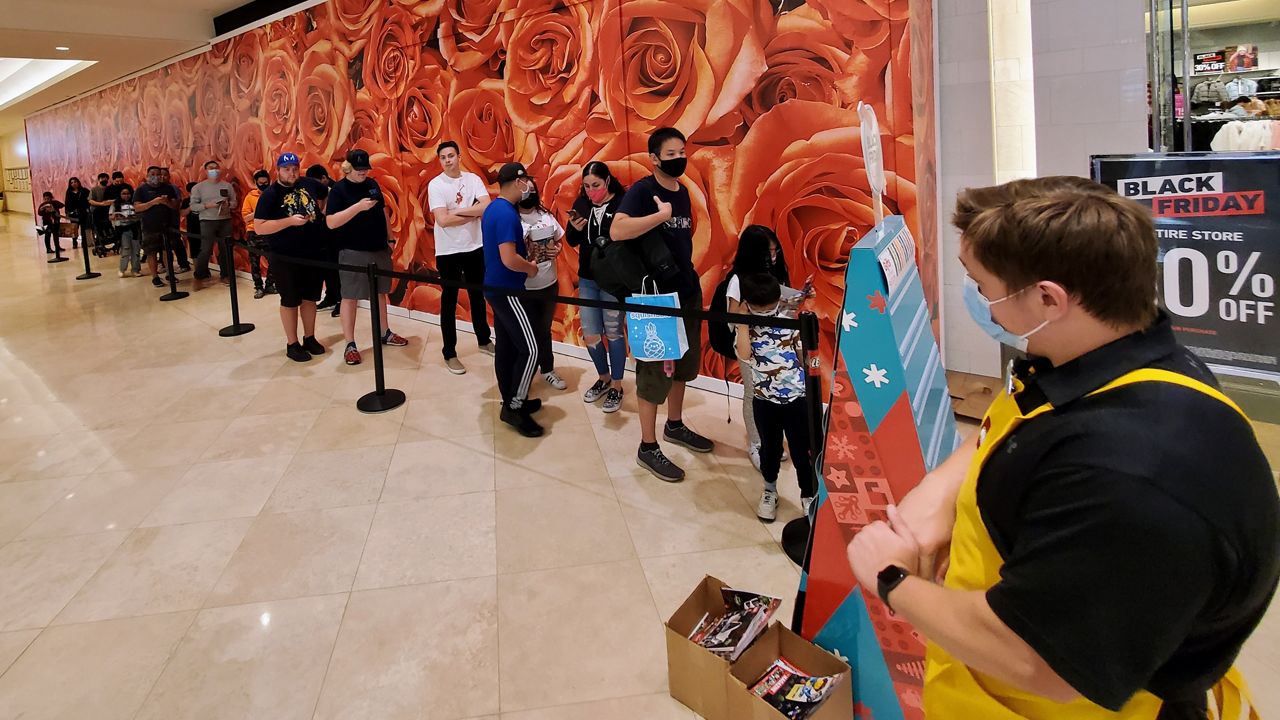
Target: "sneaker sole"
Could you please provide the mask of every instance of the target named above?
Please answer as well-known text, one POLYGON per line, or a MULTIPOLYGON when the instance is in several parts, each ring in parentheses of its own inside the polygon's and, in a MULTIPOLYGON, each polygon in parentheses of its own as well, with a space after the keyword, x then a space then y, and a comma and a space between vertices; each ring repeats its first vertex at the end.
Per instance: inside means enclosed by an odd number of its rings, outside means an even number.
POLYGON ((456 369, 446 366, 446 368, 451 374, 458 375, 463 375, 467 372, 465 368, 456 369))
POLYGON ((665 482, 672 483, 682 482, 684 480, 684 476, 674 477, 668 477, 663 475, 637 457, 636 461, 638 466, 644 468, 657 478, 665 482))
POLYGON ((698 448, 683 441, 672 437, 664 433, 663 439, 668 442, 685 448, 695 453, 706 454, 713 452, 714 446, 707 448, 698 448))
POLYGON ((610 414, 615 413, 619 410, 621 406, 602 406, 602 412, 606 414, 610 414))
POLYGON ((776 515, 772 518, 768 518, 760 515, 757 513, 758 520, 765 524, 773 524, 776 520, 776 515))

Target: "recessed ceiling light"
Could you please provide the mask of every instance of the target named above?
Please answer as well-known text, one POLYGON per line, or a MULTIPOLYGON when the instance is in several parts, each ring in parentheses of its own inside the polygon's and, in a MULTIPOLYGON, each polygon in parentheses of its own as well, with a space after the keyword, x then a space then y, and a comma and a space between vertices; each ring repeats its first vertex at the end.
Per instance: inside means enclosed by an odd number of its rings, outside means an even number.
POLYGON ((55 50, 64 52, 70 50, 70 48, 66 46, 57 46, 56 45, 55 50))

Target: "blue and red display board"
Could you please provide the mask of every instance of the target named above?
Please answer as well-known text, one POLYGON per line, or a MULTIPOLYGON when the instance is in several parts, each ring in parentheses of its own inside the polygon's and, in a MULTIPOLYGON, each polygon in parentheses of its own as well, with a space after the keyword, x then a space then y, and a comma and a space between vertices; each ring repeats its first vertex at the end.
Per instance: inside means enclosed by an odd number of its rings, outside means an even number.
POLYGON ((850 253, 823 451, 821 483, 810 548, 797 604, 801 635, 848 660, 854 671, 855 716, 863 720, 923 720, 922 698, 925 642, 909 624, 890 614, 871 588, 858 587, 848 563, 846 547, 857 531, 870 522, 887 518, 886 509, 918 484, 926 472, 946 458, 960 441, 916 261, 914 241, 900 216, 890 216, 858 242, 850 253))

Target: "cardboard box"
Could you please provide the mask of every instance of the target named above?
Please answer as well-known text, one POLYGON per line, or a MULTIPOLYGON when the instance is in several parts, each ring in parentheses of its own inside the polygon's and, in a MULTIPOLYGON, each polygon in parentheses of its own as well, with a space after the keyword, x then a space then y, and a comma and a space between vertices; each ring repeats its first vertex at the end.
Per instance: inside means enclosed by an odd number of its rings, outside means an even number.
POLYGON ((729 662, 691 641, 687 638, 705 614, 719 615, 727 611, 720 591, 728 585, 716 578, 707 575, 666 623, 666 633, 670 692, 671 696, 707 720, 729 720, 726 694, 729 662))
POLYGON ((728 711, 732 720, 785 720, 783 715, 767 703, 751 693, 750 688, 768 669, 777 658, 784 658, 807 674, 817 676, 843 675, 810 720, 847 720, 853 716, 852 679, 849 665, 833 655, 775 622, 731 667, 727 683, 728 711))

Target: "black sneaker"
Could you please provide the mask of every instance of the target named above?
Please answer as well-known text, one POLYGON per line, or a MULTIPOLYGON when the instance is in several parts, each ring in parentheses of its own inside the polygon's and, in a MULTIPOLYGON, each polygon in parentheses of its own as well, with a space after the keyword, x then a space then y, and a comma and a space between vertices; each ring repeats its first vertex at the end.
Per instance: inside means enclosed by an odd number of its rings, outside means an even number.
POLYGON ((338 305, 339 301, 331 296, 324 298, 317 306, 317 310, 323 310, 335 307, 338 305))
POLYGON ((714 448, 714 442, 698 434, 683 424, 674 429, 668 423, 664 428, 664 440, 682 446, 694 452, 701 453, 710 453, 714 448))
POLYGON ((260 287, 255 289, 253 296, 254 299, 260 299, 264 297, 266 293, 264 289, 260 287))
POLYGON ((158 288, 162 288, 166 285, 164 283, 158 275, 153 276, 152 285, 158 288))
POLYGON ((673 483, 682 481, 685 476, 685 472, 666 457, 660 447, 648 451, 641 447, 637 456, 637 464, 649 471, 660 480, 673 483))
POLYGON ((518 411, 505 406, 500 413, 500 419, 515 428, 522 436, 532 438, 541 437, 545 430, 529 415, 530 411, 523 408, 518 411))
POLYGON ((341 305, 336 303, 332 308, 331 317, 336 318, 340 317, 340 313, 341 305))
POLYGON ((522 405, 522 411, 532 414, 541 410, 543 406, 541 399, 526 399, 522 405))
POLYGON ((583 401, 586 403, 594 403, 606 395, 611 386, 610 380, 598 380, 583 394, 583 401))
POLYGON ((265 287, 264 292, 269 295, 278 294, 278 290, 274 284, 270 284, 265 287))
POLYGON ((286 346, 286 354, 289 359, 298 362, 307 362, 311 359, 312 355, 305 349, 301 343, 293 343, 286 346))
POLYGON ((301 346, 302 348, 312 355, 323 355, 326 351, 325 347, 318 342, 314 336, 308 336, 303 339, 301 346))

